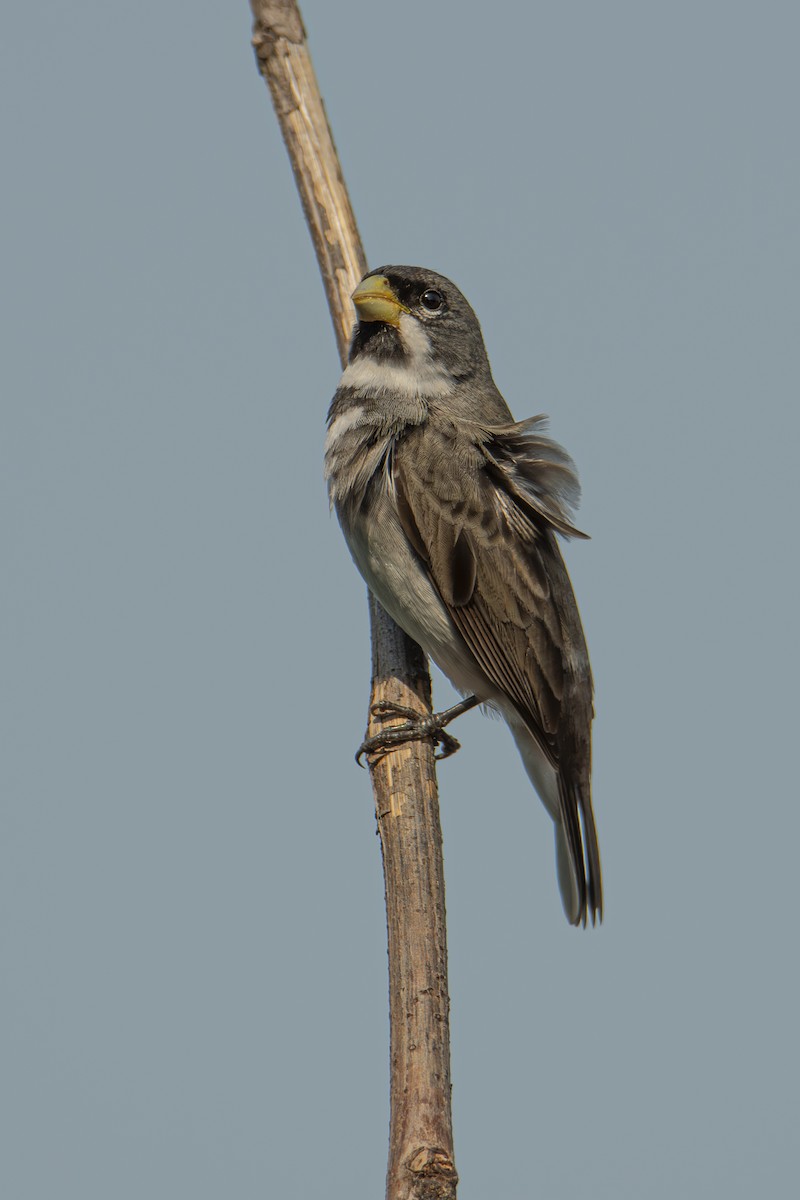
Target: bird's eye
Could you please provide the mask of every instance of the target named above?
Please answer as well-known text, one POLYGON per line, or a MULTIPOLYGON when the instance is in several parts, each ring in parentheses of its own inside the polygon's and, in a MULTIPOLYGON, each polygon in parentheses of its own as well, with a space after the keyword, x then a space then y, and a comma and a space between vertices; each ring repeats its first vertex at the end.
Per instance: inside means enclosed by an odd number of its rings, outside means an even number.
POLYGON ((421 295, 421 304, 427 311, 432 312, 440 310, 444 304, 444 297, 440 291, 433 289, 428 289, 421 295))

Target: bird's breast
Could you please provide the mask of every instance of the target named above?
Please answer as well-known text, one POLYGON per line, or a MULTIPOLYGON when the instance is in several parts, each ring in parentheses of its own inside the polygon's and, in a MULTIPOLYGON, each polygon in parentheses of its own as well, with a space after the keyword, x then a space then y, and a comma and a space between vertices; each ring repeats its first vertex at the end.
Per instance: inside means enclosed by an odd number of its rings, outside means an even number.
POLYGON ((453 623, 447 610, 424 565, 410 544, 402 527, 390 488, 381 481, 375 480, 358 512, 337 504, 337 514, 354 562, 374 595, 397 624, 433 658, 458 690, 488 699, 493 691, 453 623))

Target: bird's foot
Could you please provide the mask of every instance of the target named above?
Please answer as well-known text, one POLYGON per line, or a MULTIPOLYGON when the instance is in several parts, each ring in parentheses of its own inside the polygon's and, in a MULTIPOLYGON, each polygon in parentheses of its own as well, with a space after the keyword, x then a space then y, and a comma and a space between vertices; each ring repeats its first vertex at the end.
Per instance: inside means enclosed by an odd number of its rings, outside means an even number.
POLYGON ((441 712, 423 718, 411 708, 388 701, 381 701, 371 706, 370 712, 372 716, 380 718, 406 718, 403 724, 394 726, 367 738, 362 743, 355 757, 358 764, 363 767, 362 758, 366 756, 369 761, 376 761, 398 746, 413 740, 433 739, 436 760, 442 760, 454 754, 460 747, 459 741, 445 731, 445 727, 458 716, 479 704, 479 700, 473 696, 441 712))

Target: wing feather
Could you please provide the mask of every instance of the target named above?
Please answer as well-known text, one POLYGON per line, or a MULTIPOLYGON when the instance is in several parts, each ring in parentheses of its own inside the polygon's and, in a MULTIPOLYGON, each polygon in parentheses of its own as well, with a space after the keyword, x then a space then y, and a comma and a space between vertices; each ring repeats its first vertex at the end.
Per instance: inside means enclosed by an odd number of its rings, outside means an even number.
POLYGON ((554 535, 582 536, 570 520, 579 492, 574 466, 564 450, 542 434, 542 417, 499 428, 437 420, 432 413, 424 427, 415 428, 395 444, 392 460, 392 484, 400 520, 469 649, 497 692, 511 701, 557 773, 561 816, 585 922, 588 904, 593 919, 602 906, 599 857, 590 797, 590 730, 592 715, 592 685, 587 653, 573 592, 554 535))

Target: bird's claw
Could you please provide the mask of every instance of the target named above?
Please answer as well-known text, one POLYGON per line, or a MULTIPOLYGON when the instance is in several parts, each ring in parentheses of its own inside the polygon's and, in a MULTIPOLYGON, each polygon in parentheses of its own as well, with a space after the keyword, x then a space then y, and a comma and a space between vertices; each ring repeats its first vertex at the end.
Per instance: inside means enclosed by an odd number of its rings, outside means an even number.
POLYGON ((403 724, 394 726, 366 738, 362 743, 355 756, 356 762, 363 767, 362 757, 374 763, 398 746, 413 740, 432 739, 436 752, 434 756, 438 761, 453 755, 460 747, 459 741, 446 732, 444 727, 453 717, 449 709, 443 713, 422 717, 411 708, 388 701, 380 701, 370 707, 371 716, 382 718, 402 717, 406 718, 403 724))

